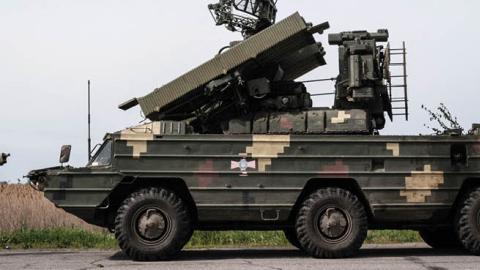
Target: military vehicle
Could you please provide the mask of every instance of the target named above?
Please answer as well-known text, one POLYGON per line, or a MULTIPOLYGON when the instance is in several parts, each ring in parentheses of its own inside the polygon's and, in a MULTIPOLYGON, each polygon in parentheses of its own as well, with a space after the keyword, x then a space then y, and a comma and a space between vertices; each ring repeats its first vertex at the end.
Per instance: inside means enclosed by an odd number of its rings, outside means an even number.
POLYGON ((1 153, 0 158, 0 166, 2 166, 7 163, 7 158, 11 156, 9 155, 11 154, 1 153))
MULTIPOLYGON (((334 104, 332 108, 313 108, 310 94, 299 77, 325 64, 323 45, 313 36, 322 33, 328 28, 328 22, 312 26, 297 13, 275 23, 276 5, 272 0, 243 1, 223 0, 209 7, 217 23, 235 31, 241 31, 245 39, 223 49, 212 59, 143 97, 131 99, 119 106, 125 110, 139 105, 150 122, 106 135, 102 145, 85 168, 63 166, 31 171, 28 176, 33 186, 45 192, 45 196, 58 206, 90 223, 109 228, 115 235, 122 250, 135 260, 160 260, 173 258, 189 240, 194 230, 283 230, 287 239, 296 247, 317 258, 338 258, 355 255, 370 229, 418 229, 424 240, 434 248, 461 247, 475 254, 480 254, 480 129, 477 124, 467 136, 451 129, 440 135, 424 136, 380 136, 379 131, 386 125, 385 114, 391 118, 399 114, 407 116, 406 75, 391 75, 390 68, 395 54, 405 57, 405 49, 397 51, 388 47, 388 31, 354 31, 328 35, 329 44, 339 47, 339 74, 336 78, 334 104), (394 77, 403 80, 404 97, 394 97, 394 77), (392 107, 396 103, 405 104, 405 107, 392 107)), ((70 147, 63 147, 60 163, 68 162, 70 147)))

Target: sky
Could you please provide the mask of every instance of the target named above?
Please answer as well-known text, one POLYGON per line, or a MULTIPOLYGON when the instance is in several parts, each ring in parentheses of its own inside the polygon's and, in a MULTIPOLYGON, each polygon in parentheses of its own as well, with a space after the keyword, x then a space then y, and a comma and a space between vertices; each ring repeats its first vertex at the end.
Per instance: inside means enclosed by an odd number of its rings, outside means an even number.
MULTIPOLYGON (((61 144, 72 144, 71 166, 84 166, 87 161, 87 80, 92 80, 92 136, 94 144, 101 142, 104 134, 135 125, 143 119, 138 108, 123 112, 116 106, 133 97, 142 96, 213 57, 219 49, 233 40, 241 40, 241 35, 214 25, 206 6, 216 0, 176 1, 142 0, 130 1, 114 0, 0 0, 0 152, 12 153, 8 163, 0 168, 0 181, 15 182, 32 169, 57 165, 61 144)), ((384 28, 389 28, 391 47, 399 47, 405 40, 408 52, 407 60, 410 109, 410 122, 398 117, 383 130, 381 134, 427 134, 432 133, 422 125, 429 122, 428 115, 419 107, 423 104, 433 109, 442 101, 459 119, 461 124, 467 129, 475 122, 480 122, 478 111, 480 45, 480 0, 404 0, 400 1, 354 0, 278 0, 278 21, 297 11, 307 20, 315 25, 329 20, 331 28, 323 35, 316 35, 316 39, 325 45, 327 64, 306 75, 303 79, 329 78, 338 75, 337 47, 327 45, 327 33, 355 30, 375 31, 384 28)), ((307 85, 312 94, 333 91, 333 82, 307 85)), ((314 106, 332 106, 332 97, 314 98, 314 106)))

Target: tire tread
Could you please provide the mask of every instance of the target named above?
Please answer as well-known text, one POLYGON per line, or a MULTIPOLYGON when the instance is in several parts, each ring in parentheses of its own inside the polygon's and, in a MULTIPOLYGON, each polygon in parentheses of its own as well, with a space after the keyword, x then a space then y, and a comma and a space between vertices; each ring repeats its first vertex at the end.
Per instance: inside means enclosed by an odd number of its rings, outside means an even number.
POLYGON ((133 193, 126 199, 124 201, 118 209, 114 224, 115 226, 115 236, 121 249, 131 258, 135 260, 143 261, 167 260, 176 256, 183 247, 189 240, 193 232, 191 225, 191 221, 188 209, 182 200, 172 192, 162 188, 153 187, 151 188, 145 188, 133 193), (178 219, 175 240, 170 243, 162 250, 150 251, 140 250, 130 243, 127 231, 124 227, 126 217, 133 206, 137 203, 147 199, 153 199, 162 200, 168 203, 175 211, 178 219))
POLYGON ((305 251, 311 255, 318 258, 340 258, 353 256, 361 247, 366 237, 368 229, 368 222, 366 213, 363 205, 357 197, 352 193, 346 190, 339 188, 324 188, 317 190, 308 197, 303 203, 297 215, 296 228, 299 242, 305 251), (309 224, 307 216, 312 211, 312 207, 319 201, 323 200, 333 198, 344 200, 350 205, 349 211, 352 216, 352 219, 359 223, 359 233, 354 236, 354 240, 345 248, 339 249, 321 247, 321 244, 316 243, 309 234, 309 224))

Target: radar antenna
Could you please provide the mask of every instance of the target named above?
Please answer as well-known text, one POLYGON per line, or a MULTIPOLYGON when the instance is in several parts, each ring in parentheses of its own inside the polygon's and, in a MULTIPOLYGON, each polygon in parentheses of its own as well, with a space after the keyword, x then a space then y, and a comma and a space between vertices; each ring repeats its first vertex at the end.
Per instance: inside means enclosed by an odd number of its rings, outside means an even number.
POLYGON ((247 38, 259 32, 275 23, 277 10, 276 5, 277 1, 271 0, 219 0, 219 2, 215 4, 210 4, 208 7, 212 16, 216 23, 216 25, 226 25, 227 29, 234 32, 236 31, 241 32, 244 37, 247 38))

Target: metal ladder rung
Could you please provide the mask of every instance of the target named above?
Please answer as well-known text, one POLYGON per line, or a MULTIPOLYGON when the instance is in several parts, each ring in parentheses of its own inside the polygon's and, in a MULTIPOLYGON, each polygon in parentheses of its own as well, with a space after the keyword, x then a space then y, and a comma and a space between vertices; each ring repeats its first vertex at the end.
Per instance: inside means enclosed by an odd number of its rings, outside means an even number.
POLYGON ((392 115, 400 116, 404 116, 408 122, 408 115, 409 117, 408 108, 407 80, 406 63, 406 57, 407 53, 404 41, 402 48, 389 48, 389 53, 392 57, 390 59, 398 62, 390 62, 389 67, 396 71, 395 73, 402 75, 390 75, 390 79, 388 82, 390 101, 393 105, 394 102, 398 107, 393 107, 391 111, 395 110, 396 113, 392 115), (399 94, 400 93, 393 88, 403 88, 403 96, 399 94), (403 81, 398 81, 398 79, 394 81, 393 78, 399 78, 403 81), (395 67, 400 67, 403 71, 403 72, 397 68, 393 69, 395 67), (398 97, 393 97, 394 92, 398 97), (393 81, 398 84, 392 84, 392 80, 393 81))

